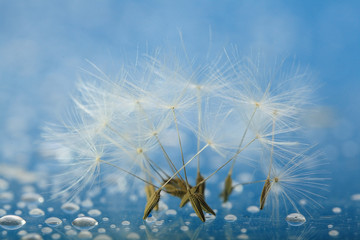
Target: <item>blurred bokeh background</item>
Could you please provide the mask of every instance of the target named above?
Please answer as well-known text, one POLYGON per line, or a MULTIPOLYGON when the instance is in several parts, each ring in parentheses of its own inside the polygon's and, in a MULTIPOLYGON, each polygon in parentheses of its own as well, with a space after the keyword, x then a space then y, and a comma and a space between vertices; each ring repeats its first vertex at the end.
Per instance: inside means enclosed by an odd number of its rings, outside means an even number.
POLYGON ((93 62, 110 75, 115 74, 121 64, 134 61, 137 53, 149 52, 158 47, 164 49, 181 48, 180 31, 187 50, 194 57, 202 58, 209 50, 214 53, 221 52, 223 47, 236 46, 240 54, 246 56, 258 51, 270 56, 288 56, 293 57, 312 72, 316 88, 315 103, 320 110, 317 115, 309 116, 308 122, 311 129, 308 134, 323 150, 329 162, 331 174, 329 201, 338 206, 352 200, 351 196, 360 192, 360 183, 357 179, 360 168, 360 133, 359 129, 360 111, 360 1, 352 1, 207 1, 112 1, 108 0, 96 1, 39 1, 10 1, 0 0, 0 166, 17 167, 36 172, 41 172, 44 160, 39 153, 41 129, 46 122, 56 121, 67 110, 81 68, 89 68, 88 60, 93 62))

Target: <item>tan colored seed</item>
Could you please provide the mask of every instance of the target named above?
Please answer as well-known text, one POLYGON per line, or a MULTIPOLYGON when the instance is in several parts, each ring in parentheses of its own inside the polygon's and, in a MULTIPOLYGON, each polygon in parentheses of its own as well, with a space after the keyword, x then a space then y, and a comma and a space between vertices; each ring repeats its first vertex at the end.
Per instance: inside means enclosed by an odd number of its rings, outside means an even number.
MULTIPOLYGON (((155 192, 155 187, 153 185, 149 184, 148 183, 145 187, 146 198, 148 202, 151 198, 151 197, 155 192)), ((156 206, 155 205, 154 210, 158 211, 159 207, 157 203, 156 206)))
POLYGON ((233 188, 232 185, 232 179, 231 175, 228 175, 225 180, 224 187, 224 189, 222 193, 221 194, 222 199, 223 197, 223 202, 227 202, 231 193, 232 193, 233 188))
POLYGON ((151 197, 147 202, 146 206, 145 207, 143 219, 145 220, 153 209, 157 206, 160 199, 160 194, 161 190, 158 190, 154 192, 151 197))
POLYGON ((196 180, 196 186, 198 186, 197 191, 199 193, 200 193, 205 196, 204 194, 205 190, 205 182, 204 182, 200 184, 198 184, 204 180, 204 179, 202 175, 201 176, 200 172, 198 172, 196 180))
POLYGON ((265 180, 265 183, 263 188, 262 191, 260 199, 260 210, 262 210, 263 209, 269 192, 271 187, 271 183, 269 178, 265 180))

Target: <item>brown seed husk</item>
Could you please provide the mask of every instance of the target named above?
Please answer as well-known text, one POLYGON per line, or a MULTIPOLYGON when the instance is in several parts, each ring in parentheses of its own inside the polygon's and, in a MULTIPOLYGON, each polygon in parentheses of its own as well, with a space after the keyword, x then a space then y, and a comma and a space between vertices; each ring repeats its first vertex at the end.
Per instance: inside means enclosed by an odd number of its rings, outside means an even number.
POLYGON ((157 204, 158 206, 158 203, 160 199, 160 194, 161 190, 158 190, 154 192, 151 197, 147 202, 147 203, 145 207, 143 219, 145 220, 153 209, 154 209, 157 204))
POLYGON ((224 189, 222 193, 221 194, 222 199, 223 197, 223 202, 227 202, 231 193, 232 193, 233 188, 232 185, 232 179, 231 175, 228 175, 225 180, 224 187, 224 189))
MULTIPOLYGON (((186 193, 187 191, 186 185, 182 180, 178 178, 175 178, 170 181, 170 182, 165 185, 166 192, 172 195, 180 198, 181 200, 186 193)), ((164 184, 166 182, 165 180, 164 184)))
POLYGON ((262 210, 263 209, 269 192, 271 187, 271 183, 269 178, 265 180, 265 183, 263 188, 262 191, 260 199, 260 210, 262 210))
POLYGON ((199 193, 194 193, 194 195, 200 203, 203 210, 208 213, 213 215, 216 216, 215 212, 212 210, 206 202, 203 195, 199 193))
POLYGON ((181 200, 180 207, 181 208, 186 205, 189 201, 189 197, 190 193, 188 190, 184 195, 181 200))
POLYGON ((197 191, 197 192, 203 194, 201 195, 206 196, 204 195, 205 189, 205 182, 204 182, 199 185, 198 184, 203 181, 204 179, 202 175, 201 175, 199 171, 197 174, 196 183, 196 187, 198 185, 197 191))
POLYGON ((190 193, 189 195, 189 199, 194 210, 196 214, 200 219, 203 222, 205 222, 205 218, 202 208, 201 204, 197 198, 196 198, 194 194, 190 193))
MULTIPOLYGON (((155 187, 152 185, 148 184, 145 186, 145 190, 147 201, 148 202, 153 194, 155 193, 155 187)), ((158 211, 159 207, 157 203, 156 206, 155 205, 154 210, 158 211)))

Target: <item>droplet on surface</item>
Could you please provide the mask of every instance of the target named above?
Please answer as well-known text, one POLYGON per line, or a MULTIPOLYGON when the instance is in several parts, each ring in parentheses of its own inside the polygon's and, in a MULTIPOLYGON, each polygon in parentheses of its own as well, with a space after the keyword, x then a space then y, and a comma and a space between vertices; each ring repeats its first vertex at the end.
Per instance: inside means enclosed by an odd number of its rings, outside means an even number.
POLYGON ((27 234, 27 231, 23 230, 20 230, 18 233, 19 236, 22 236, 27 234))
POLYGON ((91 232, 86 230, 82 230, 78 235, 77 237, 80 239, 92 239, 93 237, 92 233, 91 232))
POLYGON ((232 207, 232 203, 230 202, 225 202, 224 204, 223 202, 221 206, 226 209, 231 209, 232 207))
POLYGON ((0 216, 6 215, 6 211, 4 209, 0 209, 0 216))
POLYGON ((249 236, 246 234, 243 233, 239 235, 238 234, 237 239, 249 239, 249 236))
POLYGON ((229 214, 225 216, 224 219, 229 222, 233 222, 237 220, 237 217, 235 215, 229 214))
POLYGON ((15 215, 21 215, 22 213, 22 211, 21 210, 17 210, 13 213, 15 213, 15 215))
POLYGON ((97 236, 93 239, 96 240, 111 240, 113 239, 109 236, 104 234, 101 234, 97 236))
POLYGON ((8 189, 9 185, 9 184, 6 180, 2 179, 0 179, 0 190, 4 190, 8 189))
POLYGON ((89 199, 84 200, 82 203, 81 201, 81 206, 83 206, 85 208, 89 208, 93 207, 93 202, 89 199))
POLYGON ((306 221, 306 219, 302 214, 298 213, 291 213, 293 214, 289 214, 286 218, 286 222, 287 221, 289 225, 294 226, 299 226, 303 225, 306 221))
POLYGON ((121 224, 125 226, 131 225, 130 224, 130 222, 128 221, 122 221, 122 223, 121 224))
POLYGON ((183 231, 188 231, 189 229, 189 227, 187 226, 182 226, 179 228, 183 231))
POLYGON ((333 237, 337 237, 339 234, 340 233, 336 230, 331 230, 330 232, 329 230, 329 234, 328 232, 329 236, 333 237))
POLYGON ((72 225, 76 228, 80 230, 88 230, 93 228, 98 225, 98 222, 94 219, 90 217, 78 217, 80 218, 76 218, 72 223, 72 225))
POLYGON ((52 227, 56 227, 62 224, 62 220, 56 217, 51 217, 47 219, 46 218, 45 222, 48 226, 52 227))
POLYGON ((9 192, 3 192, 1 193, 0 194, 0 202, 5 203, 10 202, 12 201, 14 197, 13 193, 9 192))
POLYGON ((249 206, 247 209, 248 212, 251 213, 258 213, 260 211, 259 207, 255 206, 249 206))
POLYGON ((97 209, 92 209, 88 211, 88 215, 92 216, 95 217, 93 216, 97 216, 101 215, 101 211, 100 211, 97 209))
POLYGON ((59 233, 55 233, 51 235, 52 239, 56 240, 61 238, 61 235, 59 233))
POLYGON ((140 239, 140 235, 134 232, 129 233, 126 237, 126 239, 128 239, 135 240, 140 239))
POLYGON ((176 215, 177 213, 177 211, 173 209, 170 209, 166 211, 166 215, 169 215, 167 216, 172 215, 176 215))
POLYGON ((39 204, 44 202, 44 198, 40 195, 36 193, 30 192, 26 193, 25 193, 21 196, 21 200, 26 203, 29 204, 39 204))
POLYGON ((30 210, 29 215, 33 217, 40 217, 45 215, 44 211, 38 208, 33 208, 35 209, 30 210))
POLYGON ((40 237, 42 236, 36 233, 30 233, 25 235, 20 239, 23 240, 41 240, 44 238, 40 237))
POLYGON ((61 207, 61 208, 65 213, 72 214, 78 211, 80 208, 77 204, 73 203, 69 203, 71 202, 67 203, 64 203, 61 207))
POLYGON ((338 207, 335 207, 331 210, 335 213, 338 214, 342 212, 342 209, 338 207))
POLYGON ((356 201, 360 201, 360 193, 358 194, 354 194, 351 196, 351 200, 356 201))
POLYGON ((45 234, 49 234, 52 233, 53 230, 49 227, 45 227, 41 229, 42 232, 45 236, 45 234))
POLYGON ((21 228, 26 222, 24 219, 18 216, 14 215, 6 215, 0 218, 0 226, 4 228, 4 229, 11 230, 15 230, 21 228))
POLYGON ((209 223, 213 221, 213 220, 217 217, 213 215, 208 213, 205 213, 205 218, 207 223, 209 223))
POLYGON ((77 234, 77 232, 73 229, 69 229, 71 230, 67 230, 66 233, 67 236, 76 236, 77 234))

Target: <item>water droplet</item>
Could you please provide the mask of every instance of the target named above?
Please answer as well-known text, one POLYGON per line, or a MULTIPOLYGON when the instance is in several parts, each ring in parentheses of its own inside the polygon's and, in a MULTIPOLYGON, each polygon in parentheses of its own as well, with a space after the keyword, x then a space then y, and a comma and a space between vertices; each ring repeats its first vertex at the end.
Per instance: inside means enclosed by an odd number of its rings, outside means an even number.
POLYGON ((152 223, 156 221, 157 219, 153 216, 151 216, 150 217, 151 213, 147 219, 146 217, 146 222, 148 223, 152 223))
POLYGON ((0 194, 0 202, 5 203, 10 202, 12 201, 14 197, 13 193, 9 192, 3 192, 1 193, 0 194))
POLYGON ((25 235, 20 239, 23 240, 41 240, 43 239, 39 234, 35 233, 30 233, 25 235))
POLYGON ((93 239, 96 240, 111 240, 113 239, 109 236, 104 234, 101 234, 97 236, 93 239))
POLYGON ((247 231, 247 229, 246 228, 242 228, 241 231, 242 233, 246 233, 247 231))
POLYGON ((35 209, 30 210, 29 215, 33 217, 40 217, 45 215, 44 211, 38 208, 33 208, 35 209))
POLYGON ((78 211, 80 208, 77 204, 73 203, 64 203, 61 207, 61 208, 65 213, 72 214, 78 211))
POLYGON ((155 225, 160 226, 164 223, 164 220, 159 220, 155 222, 155 225))
POLYGON ((138 227, 142 230, 145 230, 146 228, 146 226, 145 225, 141 225, 138 227))
POLYGON ((229 214, 225 216, 224 219, 229 222, 233 222, 237 220, 237 217, 235 215, 229 214))
POLYGON ((248 235, 243 233, 243 234, 238 235, 237 238, 238 239, 246 239, 244 240, 249 239, 249 236, 248 235))
POLYGON ((293 214, 289 214, 286 218, 286 222, 287 221, 289 225, 294 226, 299 226, 303 225, 306 221, 305 217, 302 214, 298 213, 291 213, 293 214))
POLYGON ((351 196, 351 200, 356 201, 360 201, 360 194, 355 194, 351 196))
POLYGON ((25 208, 26 207, 26 203, 24 202, 20 201, 15 205, 19 208, 25 208))
POLYGON ((6 211, 4 209, 0 209, 0 216, 6 215, 6 211))
POLYGON ((21 200, 26 203, 32 205, 36 205, 44 202, 44 198, 40 195, 36 193, 30 192, 26 193, 25 193, 21 196, 21 200))
POLYGON ((93 202, 89 199, 84 200, 82 203, 81 201, 81 206, 83 206, 85 208, 89 208, 93 207, 93 202))
POLYGON ((67 225, 64 227, 65 230, 69 230, 73 228, 71 227, 73 226, 67 225))
POLYGON ((170 209, 166 211, 166 215, 169 215, 167 216, 172 215, 176 215, 177 213, 177 211, 173 209, 170 209))
POLYGON ((4 228, 4 229, 11 230, 15 230, 21 228, 26 222, 24 219, 18 216, 14 215, 6 215, 0 218, 0 226, 4 228))
POLYGON ((224 204, 223 202, 221 206, 224 208, 229 209, 233 208, 232 207, 232 203, 230 202, 225 202, 224 204))
POLYGON ((75 230, 71 229, 69 230, 67 230, 66 233, 67 236, 76 236, 77 234, 77 232, 75 230))
POLYGON ((238 185, 234 187, 233 191, 238 194, 242 193, 243 191, 243 185, 238 185))
POLYGON ((305 199, 300 199, 299 201, 300 205, 305 206, 307 204, 307 200, 305 199))
POLYGON ((190 213, 190 216, 193 217, 197 217, 196 213, 190 213))
POLYGON ((10 210, 11 209, 11 205, 10 204, 7 204, 3 205, 3 208, 6 210, 10 210))
POLYGON ((159 229, 155 228, 153 228, 152 231, 153 232, 155 233, 159 231, 159 229))
POLYGON ((106 229, 104 228, 99 228, 98 231, 98 233, 106 233, 106 229))
POLYGON ((92 239, 93 237, 92 233, 91 232, 86 230, 82 230, 78 235, 78 238, 81 239, 92 239))
POLYGON ((260 211, 258 207, 256 206, 249 206, 247 209, 248 212, 253 213, 258 213, 260 211))
POLYGON ((333 228, 333 226, 334 225, 330 224, 328 226, 329 229, 333 228))
POLYGON ((213 215, 208 213, 205 213, 206 224, 207 223, 209 223, 213 221, 213 220, 217 217, 213 215))
POLYGON ((48 226, 52 227, 56 227, 62 224, 62 220, 56 217, 51 217, 47 219, 46 218, 45 222, 48 226))
POLYGON ((49 227, 45 227, 41 229, 42 232, 45 236, 45 234, 49 234, 52 233, 53 230, 49 227))
POLYGON ((140 235, 134 232, 129 233, 126 237, 126 239, 128 239, 135 240, 140 239, 140 235))
POLYGON ((21 215, 22 213, 22 211, 20 210, 16 210, 15 213, 15 215, 21 215))
POLYGON ((57 240, 61 238, 61 235, 59 233, 56 233, 52 234, 51 238, 52 236, 52 239, 57 240))
POLYGON ((27 234, 27 231, 23 230, 20 230, 18 233, 19 236, 22 236, 27 234))
POLYGON ((88 230, 93 228, 98 225, 98 222, 94 219, 90 217, 78 217, 80 218, 76 218, 72 223, 72 225, 76 228, 80 230, 88 230))
POLYGON ((183 231, 188 231, 189 229, 189 227, 187 226, 182 226, 179 228, 183 231))
POLYGON ((125 226, 131 225, 130 224, 130 222, 128 221, 123 221, 121 224, 125 226))
POLYGON ((328 232, 329 236, 333 237, 337 237, 339 234, 340 233, 336 230, 331 230, 330 232, 329 230, 329 234, 328 232))
POLYGON ((338 214, 342 212, 342 209, 338 207, 335 207, 331 210, 335 213, 338 214))
POLYGON ((8 189, 9 185, 7 181, 2 179, 0 179, 0 190, 4 190, 8 189))
POLYGON ((101 215, 101 211, 100 211, 97 209, 92 209, 88 211, 88 214, 93 217, 101 215))

